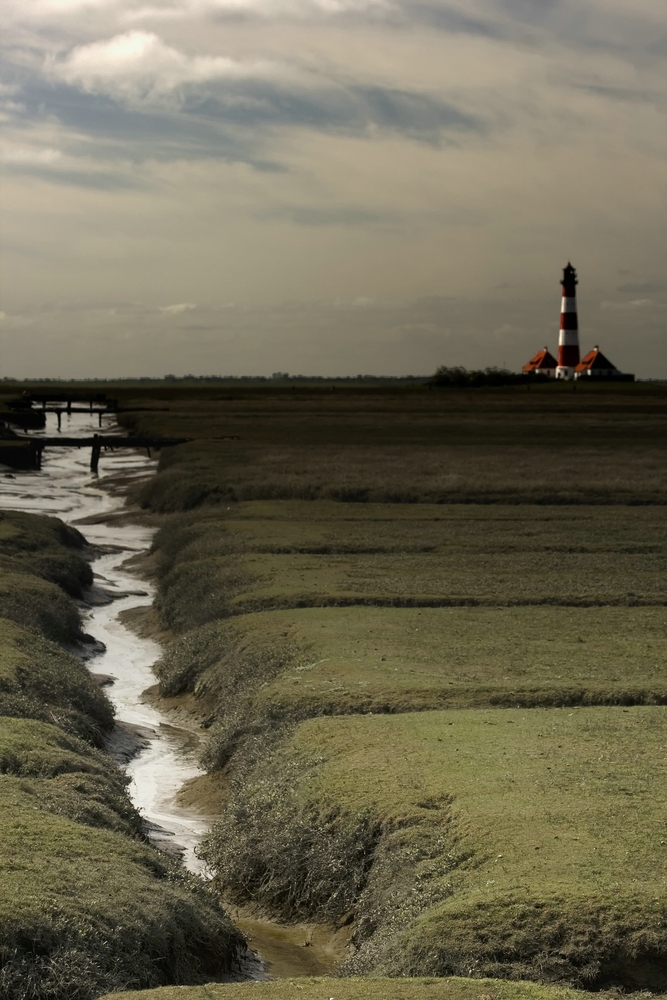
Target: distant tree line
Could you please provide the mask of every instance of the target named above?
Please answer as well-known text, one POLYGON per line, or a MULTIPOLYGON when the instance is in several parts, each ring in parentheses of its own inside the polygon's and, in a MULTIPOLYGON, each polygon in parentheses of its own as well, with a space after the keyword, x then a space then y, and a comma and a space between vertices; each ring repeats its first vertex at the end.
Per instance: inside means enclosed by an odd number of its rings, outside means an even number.
POLYGON ((469 370, 463 367, 454 367, 440 366, 430 381, 431 386, 442 387, 471 387, 517 385, 529 383, 550 381, 547 376, 537 373, 526 374, 513 372, 495 367, 489 367, 483 370, 469 370))

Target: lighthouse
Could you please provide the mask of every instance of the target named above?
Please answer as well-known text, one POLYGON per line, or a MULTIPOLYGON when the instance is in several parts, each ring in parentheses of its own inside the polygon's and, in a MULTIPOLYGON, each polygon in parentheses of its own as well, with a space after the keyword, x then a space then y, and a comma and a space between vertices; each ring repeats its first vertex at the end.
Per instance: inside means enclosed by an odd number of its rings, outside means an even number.
POLYGON ((556 379, 573 379, 575 375, 575 369, 580 361, 576 296, 577 277, 575 268, 569 262, 563 271, 562 286, 562 296, 558 353, 556 372, 556 379))

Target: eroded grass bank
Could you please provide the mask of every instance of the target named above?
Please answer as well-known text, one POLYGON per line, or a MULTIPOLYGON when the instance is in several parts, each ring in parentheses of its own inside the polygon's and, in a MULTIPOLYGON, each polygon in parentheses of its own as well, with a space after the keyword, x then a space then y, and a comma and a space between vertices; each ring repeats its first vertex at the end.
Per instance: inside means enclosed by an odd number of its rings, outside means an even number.
POLYGON ((667 948, 664 849, 658 838, 665 827, 665 772, 660 763, 667 722, 664 708, 473 711, 469 710, 315 719, 300 724, 272 753, 259 757, 247 779, 236 779, 225 819, 210 836, 205 849, 229 895, 255 898, 266 910, 287 919, 317 913, 335 923, 355 915, 357 952, 348 960, 346 971, 390 975, 465 975, 560 981, 595 989, 621 981, 629 988, 664 989, 663 959, 667 948))
POLYGON ((52 518, 3 512, 0 517, 3 550, 0 559, 0 913, 0 993, 9 1000, 88 1000, 108 990, 207 980, 231 967, 241 941, 215 897, 179 865, 147 846, 139 817, 126 793, 126 778, 100 748, 114 718, 109 702, 80 660, 51 640, 72 642, 81 636, 79 612, 72 600, 92 578, 81 535, 52 518))
POLYGON ((157 538, 155 557, 162 625, 178 635, 160 667, 163 694, 182 695, 211 728, 206 760, 228 806, 205 846, 221 894, 286 920, 327 921, 353 928, 355 949, 342 969, 345 979, 186 990, 183 996, 269 995, 355 997, 462 996, 492 998, 569 995, 563 986, 664 990, 667 980, 664 898, 664 775, 659 761, 667 739, 664 611, 667 394, 658 386, 550 386, 539 389, 447 392, 225 391, 196 400, 165 389, 155 410, 146 396, 120 418, 139 432, 194 438, 162 455, 159 474, 141 491, 142 504, 173 517, 157 538), (393 979, 354 979, 354 973, 393 979))
POLYGON ((163 694, 186 694, 211 728, 205 763, 226 788, 227 810, 204 848, 222 894, 285 920, 311 919, 353 925, 355 950, 341 971, 346 974, 480 977, 662 991, 667 983, 664 893, 664 775, 659 762, 667 738, 664 604, 666 394, 642 389, 551 393, 466 395, 330 399, 246 394, 188 409, 172 401, 167 413, 128 416, 141 429, 200 436, 165 456, 158 476, 143 494, 144 504, 175 514, 155 540, 161 624, 179 634, 159 668, 163 694))
POLYGON ((664 580, 667 569, 667 508, 614 506, 553 508, 543 506, 409 505, 278 501, 247 503, 199 511, 173 519, 159 534, 155 545, 161 555, 159 609, 165 626, 179 632, 223 617, 276 608, 359 605, 412 606, 660 606, 665 604, 664 580))

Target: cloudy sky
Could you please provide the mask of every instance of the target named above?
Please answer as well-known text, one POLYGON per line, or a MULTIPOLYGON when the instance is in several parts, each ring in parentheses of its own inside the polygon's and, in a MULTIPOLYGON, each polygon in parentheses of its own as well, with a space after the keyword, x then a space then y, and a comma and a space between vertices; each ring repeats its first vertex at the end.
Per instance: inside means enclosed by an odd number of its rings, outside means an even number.
POLYGON ((667 282, 665 278, 665 122, 667 8, 663 0, 3 0, 3 68, 2 311, 0 315, 0 376, 113 376, 214 373, 429 374, 440 364, 520 366, 545 343, 556 350, 561 269, 570 258, 578 269, 582 348, 598 343, 619 367, 646 377, 667 377, 667 282))

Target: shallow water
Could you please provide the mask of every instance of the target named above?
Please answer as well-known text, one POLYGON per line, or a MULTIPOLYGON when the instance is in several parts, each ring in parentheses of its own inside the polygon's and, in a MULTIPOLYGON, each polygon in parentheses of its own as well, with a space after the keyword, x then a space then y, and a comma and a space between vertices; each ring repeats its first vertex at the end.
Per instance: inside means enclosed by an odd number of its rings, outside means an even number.
MULTIPOLYGON (((84 629, 107 647, 87 662, 91 672, 114 679, 106 691, 116 710, 117 725, 108 748, 124 765, 132 780, 129 790, 133 801, 146 820, 149 835, 156 845, 183 854, 184 862, 191 871, 203 873, 203 865, 193 851, 210 825, 205 816, 177 805, 174 798, 185 782, 203 773, 196 764, 197 733, 171 724, 156 708, 143 702, 142 693, 157 682, 151 666, 160 656, 162 648, 153 640, 139 637, 123 625, 118 616, 125 610, 152 604, 153 586, 121 566, 128 558, 149 548, 154 530, 144 524, 91 523, 86 519, 105 518, 124 511, 124 497, 117 483, 153 474, 156 462, 131 449, 101 453, 99 479, 89 471, 90 449, 46 448, 41 472, 0 471, 0 508, 57 516, 80 529, 90 543, 106 550, 92 563, 96 586, 117 597, 111 602, 84 609, 84 629)), ((62 435, 77 436, 120 431, 106 415, 100 433, 97 413, 62 416, 62 435)), ((56 415, 48 414, 46 429, 31 436, 57 435, 56 415)))

